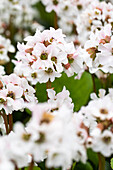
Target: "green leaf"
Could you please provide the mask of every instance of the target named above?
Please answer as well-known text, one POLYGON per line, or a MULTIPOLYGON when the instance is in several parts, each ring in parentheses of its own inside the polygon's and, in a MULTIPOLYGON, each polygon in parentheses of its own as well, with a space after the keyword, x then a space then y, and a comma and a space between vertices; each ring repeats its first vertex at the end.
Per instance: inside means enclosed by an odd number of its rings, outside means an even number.
MULTIPOLYGON (((86 105, 89 100, 90 93, 93 91, 93 85, 91 75, 89 73, 85 72, 82 76, 80 80, 75 80, 74 77, 76 76, 71 77, 67 77, 67 76, 64 72, 61 78, 56 78, 54 82, 52 83, 52 87, 54 87, 54 90, 58 93, 62 91, 64 86, 66 86, 66 89, 69 90, 70 94, 70 98, 71 97, 73 102, 75 106, 75 111, 77 111, 82 107, 80 106, 86 105)), ((47 101, 46 86, 46 84, 42 83, 43 84, 38 83, 36 86, 36 95, 39 101, 39 102, 43 102, 47 101)))
POLYGON ((39 13, 40 17, 38 17, 38 22, 47 28, 52 27, 50 26, 54 27, 54 24, 55 12, 53 11, 49 13, 46 12, 45 7, 40 1, 39 3, 37 3, 35 7, 36 7, 39 13))
MULTIPOLYGON (((34 168, 33 166, 33 170, 42 170, 40 168, 35 166, 34 168)), ((25 170, 28 170, 29 168, 30 167, 26 167, 25 170)))
POLYGON ((89 162, 85 163, 87 164, 79 163, 75 166, 74 170, 93 170, 93 168, 89 162))
POLYGON ((110 162, 111 166, 112 170, 113 168, 113 157, 110 162))
POLYGON ((94 152, 90 149, 88 149, 87 152, 89 162, 96 168, 94 169, 97 169, 99 161, 98 158, 98 154, 94 152))
POLYGON ((75 166, 76 166, 76 162, 74 162, 72 166, 72 170, 74 170, 75 166))
POLYGON ((25 108, 25 112, 29 114, 30 115, 33 113, 27 108, 25 108))
POLYGON ((37 83, 36 88, 36 95, 38 99, 39 102, 43 102, 47 101, 47 97, 46 88, 46 84, 42 83, 43 84, 37 83))
POLYGON ((74 77, 76 76, 71 77, 67 77, 66 73, 65 75, 64 73, 61 78, 57 79, 52 83, 52 87, 54 87, 54 88, 57 93, 62 91, 63 87, 66 86, 66 89, 69 90, 70 94, 70 96, 72 99, 75 106, 75 111, 77 111, 82 107, 80 106, 86 105, 89 99, 90 94, 93 90, 93 85, 91 75, 89 73, 85 72, 82 76, 80 80, 75 80, 74 77))

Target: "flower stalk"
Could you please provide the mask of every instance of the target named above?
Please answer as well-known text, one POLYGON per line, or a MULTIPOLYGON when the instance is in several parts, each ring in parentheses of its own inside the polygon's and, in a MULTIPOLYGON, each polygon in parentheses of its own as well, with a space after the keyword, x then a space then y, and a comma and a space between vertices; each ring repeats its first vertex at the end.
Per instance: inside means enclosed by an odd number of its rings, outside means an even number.
POLYGON ((96 87, 95 80, 95 76, 96 75, 92 74, 92 78, 93 86, 93 90, 96 94, 96 87))
POLYGON ((9 119, 9 134, 13 129, 13 115, 11 114, 10 113, 8 117, 9 119))
POLYGON ((100 153, 98 153, 99 163, 99 170, 105 170, 105 157, 100 153))

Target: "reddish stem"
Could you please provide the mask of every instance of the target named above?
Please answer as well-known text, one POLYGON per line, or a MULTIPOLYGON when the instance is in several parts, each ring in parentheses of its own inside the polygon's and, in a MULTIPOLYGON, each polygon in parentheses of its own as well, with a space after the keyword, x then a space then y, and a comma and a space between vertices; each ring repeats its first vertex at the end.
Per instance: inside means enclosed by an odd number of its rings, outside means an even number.
POLYGON ((9 131, 10 133, 13 129, 13 118, 12 114, 9 114, 9 131))
POLYGON ((34 162, 33 157, 28 170, 33 170, 34 164, 34 162))
MULTIPOLYGON (((49 80, 46 84, 46 89, 51 89, 51 81, 49 80)), ((49 99, 48 96, 48 92, 47 95, 47 99, 49 99)))

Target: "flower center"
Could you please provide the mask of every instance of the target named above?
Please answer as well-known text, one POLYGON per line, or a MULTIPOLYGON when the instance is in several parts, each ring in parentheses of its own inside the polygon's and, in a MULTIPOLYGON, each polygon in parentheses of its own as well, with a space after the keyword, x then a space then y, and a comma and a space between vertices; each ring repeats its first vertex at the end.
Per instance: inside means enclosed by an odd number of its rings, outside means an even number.
POLYGON ((44 142, 45 140, 45 134, 42 132, 40 132, 39 135, 40 135, 38 140, 35 142, 39 144, 44 142))
POLYGON ((57 57, 53 56, 52 58, 51 56, 51 61, 55 61, 53 62, 57 63, 57 57))
POLYGON ((48 68, 48 70, 45 70, 45 72, 51 74, 49 73, 53 73, 53 72, 52 68, 48 68))
POLYGON ((31 76, 33 79, 37 78, 37 73, 35 72, 31 74, 31 76))
POLYGON ((42 59, 40 60, 47 60, 48 58, 48 54, 46 53, 42 53, 40 58, 42 59))
POLYGON ((15 95, 13 91, 9 91, 7 95, 7 97, 9 97, 13 99, 15 99, 15 95))
POLYGON ((67 56, 69 64, 72 64, 74 61, 73 54, 68 54, 67 56))
POLYGON ((23 133, 22 138, 24 141, 29 141, 29 140, 31 136, 31 134, 24 134, 23 133))
POLYGON ((98 49, 96 47, 92 47, 85 50, 89 53, 87 54, 90 54, 90 58, 92 58, 94 60, 96 57, 96 53, 98 53, 98 49))
POLYGON ((107 144, 109 144, 111 141, 111 137, 110 136, 106 136, 102 138, 103 142, 107 144))
POLYGON ((53 4, 56 5, 58 5, 58 0, 53 0, 53 4))
POLYGON ((108 110, 106 109, 102 109, 104 108, 100 109, 100 113, 104 114, 108 114, 108 110))

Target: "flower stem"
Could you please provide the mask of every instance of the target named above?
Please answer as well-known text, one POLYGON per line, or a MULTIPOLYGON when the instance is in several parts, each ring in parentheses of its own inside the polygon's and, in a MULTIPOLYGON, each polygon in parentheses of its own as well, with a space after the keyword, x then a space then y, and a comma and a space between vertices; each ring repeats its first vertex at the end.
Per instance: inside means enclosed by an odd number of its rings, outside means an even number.
POLYGON ((9 132, 11 132, 13 128, 13 118, 12 114, 9 114, 9 132))
POLYGON ((33 157, 28 170, 33 170, 34 162, 33 157))
POLYGON ((8 126, 8 122, 7 115, 3 112, 5 111, 1 111, 0 114, 2 117, 3 117, 6 130, 6 134, 9 134, 8 126))
POLYGON ((58 18, 56 13, 55 11, 54 22, 54 28, 57 29, 58 29, 58 18))
MULTIPOLYGON (((51 89, 51 83, 50 78, 49 80, 46 84, 46 89, 51 89)), ((47 95, 47 99, 49 99, 48 96, 48 92, 47 95)))
POLYGON ((96 93, 96 88, 95 79, 95 75, 93 73, 92 75, 93 87, 94 92, 96 93))
POLYGON ((105 157, 99 153, 98 152, 99 164, 99 170, 105 170, 105 157))
POLYGON ((51 89, 51 81, 49 80, 46 84, 46 89, 51 89))

